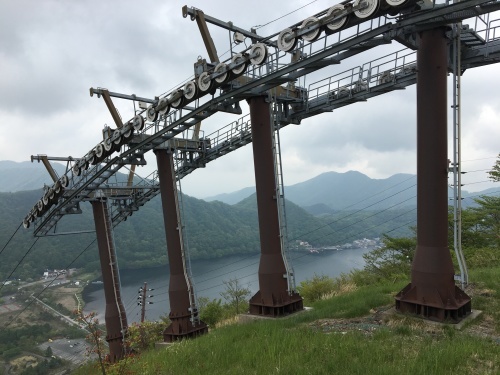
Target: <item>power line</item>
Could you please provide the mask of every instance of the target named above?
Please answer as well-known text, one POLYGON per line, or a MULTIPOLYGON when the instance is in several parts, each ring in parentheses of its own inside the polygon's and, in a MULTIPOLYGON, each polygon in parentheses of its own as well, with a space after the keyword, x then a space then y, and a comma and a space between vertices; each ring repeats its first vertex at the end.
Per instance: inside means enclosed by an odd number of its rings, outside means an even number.
MULTIPOLYGON (((360 212, 372 206, 398 194, 415 186, 415 183, 413 185, 379 201, 373 204, 359 210, 351 214, 342 217, 324 225, 317 228, 311 231, 300 235, 303 236, 330 225, 341 220, 360 212)), ((408 178, 377 193, 359 201, 352 204, 346 207, 347 208, 354 206, 365 201, 383 193, 384 192, 415 178, 415 175, 408 178)), ((247 259, 255 256, 259 253, 255 253, 247 256, 234 262, 225 265, 196 275, 196 277, 208 273, 218 270, 247 259)), ((202 283, 233 272, 238 271, 253 265, 258 264, 258 261, 245 266, 244 266, 232 271, 222 274, 218 276, 214 276, 207 279, 201 280, 196 281, 196 283, 202 283)), ((349 226, 354 225, 359 223, 373 216, 372 215, 359 220, 349 226)), ((404 201, 392 206, 392 208, 396 206, 414 198, 414 197, 409 198, 404 201)), ((293 241, 299 237, 289 240, 289 242, 293 241)), ((156 295, 166 294, 167 292, 161 293, 156 295)), ((338 232, 338 230, 333 233, 327 235, 330 235, 338 232)), ((318 238, 319 240, 325 236, 318 238)), ((165 286, 169 285, 166 282, 165 286)), ((386 209, 380 212, 388 210, 386 209)), ((380 225, 387 223, 385 222, 380 225)), ((160 288, 164 285, 162 284, 160 288)))
POLYGON ((9 244, 10 242, 16 234, 20 228, 22 224, 21 222, 18 227, 15 231, 11 236, 0 252, 0 256, 2 254, 5 249, 9 244))
POLYGON ((407 190, 412 188, 417 185, 415 185, 415 184, 411 186, 391 195, 380 200, 363 208, 353 212, 349 214, 339 218, 331 222, 317 228, 308 232, 302 234, 288 241, 293 241, 297 239, 302 236, 310 234, 318 230, 329 226, 343 219, 347 218, 363 211, 370 207, 371 207, 386 200, 395 196, 407 190))
MULTIPOLYGON (((65 268, 65 269, 69 269, 73 263, 77 260, 93 245, 96 240, 97 239, 95 239, 90 242, 90 244, 81 251, 65 268)), ((6 328, 13 322, 33 303, 35 299, 32 299, 23 309, 23 310, 14 317, 5 327, 6 328)), ((35 298, 39 299, 38 298, 46 289, 50 287, 55 280, 56 280, 58 276, 57 276, 53 279, 52 279, 50 283, 45 286, 36 296, 35 298)))
MULTIPOLYGON (((37 237, 31 246, 24 255, 7 278, 7 280, 10 279, 13 274, 17 269, 23 261, 33 248, 35 244, 36 244, 40 237, 37 237)), ((0 287, 0 291, 2 290, 5 284, 5 281, 0 287)))
POLYGON ((314 0, 310 2, 288 13, 275 19, 268 22, 262 25, 257 25, 253 27, 256 29, 258 29, 266 26, 272 23, 296 12, 304 8, 309 5, 314 3, 319 0, 314 0))

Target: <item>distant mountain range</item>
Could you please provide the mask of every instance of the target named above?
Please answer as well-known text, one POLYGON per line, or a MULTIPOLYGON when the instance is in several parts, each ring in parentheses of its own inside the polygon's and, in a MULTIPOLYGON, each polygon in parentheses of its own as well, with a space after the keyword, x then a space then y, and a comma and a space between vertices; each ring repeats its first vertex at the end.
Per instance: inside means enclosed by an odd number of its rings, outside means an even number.
MULTIPOLYGON (((349 171, 344 173, 326 172, 306 181, 285 187, 285 198, 300 206, 315 215, 330 214, 337 211, 366 209, 371 210, 400 209, 416 206, 416 175, 406 174, 397 174, 385 179, 372 179, 358 171, 349 171)), ((255 192, 255 187, 248 187, 231 193, 226 193, 204 198, 207 202, 220 201, 229 204, 235 204, 255 192)), ((463 198, 474 197, 483 194, 489 194, 500 191, 500 187, 473 193, 462 191, 463 198)), ((474 203, 472 199, 464 199, 463 204, 465 208, 474 203)), ((450 199, 453 193, 450 187, 449 191, 450 199)))
MULTIPOLYGON (((331 214, 335 211, 403 209, 416 206, 416 175, 408 174, 397 174, 385 179, 373 179, 357 171, 349 171, 344 173, 332 172, 326 172, 306 181, 285 187, 285 198, 317 216, 331 214)), ((13 192, 40 189, 45 184, 53 184, 45 168, 37 163, 26 162, 0 161, 0 192, 13 192)), ((236 191, 203 198, 207 202, 219 201, 231 205, 235 205, 255 193, 255 186, 236 191)), ((462 191, 463 198, 474 197, 499 191, 500 187, 492 188, 479 192, 470 193, 466 191, 462 191)), ((65 172, 65 164, 51 162, 58 175, 65 172)), ((464 207, 474 204, 473 199, 464 199, 463 203, 464 207)), ((126 181, 126 176, 119 173, 118 179, 126 181)), ((449 192, 451 199, 452 191, 450 187, 449 192)))
MULTIPOLYGON (((255 253, 259 251, 258 223, 255 193, 251 194, 233 206, 218 201, 208 202, 187 196, 183 197, 186 230, 189 240, 189 249, 192 259, 208 259, 234 254, 255 253)), ((411 209, 394 210, 377 213, 364 210, 352 210, 316 216, 288 200, 286 207, 288 227, 288 237, 290 241, 306 241, 315 246, 338 245, 365 237, 369 238, 378 237, 383 233, 389 233, 394 236, 410 234, 409 226, 414 225, 415 211, 411 209)), ((30 163, 0 162, 0 183, 5 190, 10 185, 9 192, 0 192, 0 244, 7 244, 11 235, 16 234, 2 254, 0 265, 0 279, 5 278, 34 242, 32 229, 16 231, 27 212, 40 197, 43 177, 34 178, 30 163), (22 191, 10 192, 18 189, 22 191)), ((125 222, 115 228, 115 239, 120 268, 142 268, 165 264, 167 260, 161 203, 159 197, 155 197, 125 222)), ((75 258, 82 249, 95 237, 94 233, 80 235, 50 236, 40 239, 13 276, 24 278, 40 275, 47 268, 64 268, 74 259, 73 267, 83 267, 89 271, 99 270, 99 263, 95 245, 79 257, 75 258)), ((89 203, 81 204, 83 215, 66 215, 58 224, 58 232, 74 232, 91 230, 94 226, 89 203)), ((320 204, 315 206, 319 211, 332 209, 320 204)), ((40 170, 48 176, 43 167, 35 166, 40 170)))
MULTIPOLYGON (((12 192, 33 190, 42 188, 44 184, 51 185, 54 184, 43 164, 39 166, 38 162, 28 162, 0 161, 0 192, 12 192)), ((52 166, 59 175, 64 173, 65 167, 63 164, 51 162, 52 166)))

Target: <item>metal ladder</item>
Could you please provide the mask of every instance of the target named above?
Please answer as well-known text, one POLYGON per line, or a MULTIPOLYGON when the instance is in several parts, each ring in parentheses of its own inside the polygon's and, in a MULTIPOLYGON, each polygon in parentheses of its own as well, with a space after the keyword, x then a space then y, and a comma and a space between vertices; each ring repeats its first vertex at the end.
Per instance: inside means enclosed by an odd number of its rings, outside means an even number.
MULTIPOLYGON (((197 300, 192 280, 191 267, 191 263, 189 255, 188 238, 183 224, 185 217, 181 183, 180 179, 176 177, 174 186, 175 192, 176 202, 175 202, 177 214, 177 228, 178 228, 181 241, 181 252, 184 275, 188 289, 189 300, 190 308, 191 322, 195 327, 200 321, 199 316, 197 313, 197 300)), ((177 150, 174 151, 174 167, 177 171, 182 165, 183 161, 177 150)), ((171 175, 176 176, 174 169, 171 175)))
POLYGON ((453 25, 453 33, 454 37, 452 50, 453 58, 453 103, 452 107, 453 111, 453 163, 451 169, 453 173, 453 202, 454 224, 454 249, 459 267, 460 271, 460 275, 455 275, 455 280, 460 281, 462 288, 468 285, 468 272, 467 267, 463 253, 461 243, 461 213, 462 209, 461 204, 462 199, 461 192, 461 112, 460 104, 461 100, 461 37, 462 22, 453 25))
POLYGON ((288 240, 287 225, 283 178, 279 129, 279 124, 278 120, 279 116, 278 111, 278 103, 271 99, 271 115, 272 137, 272 143, 274 158, 274 162, 275 182, 276 190, 275 194, 277 202, 279 223, 280 236, 281 252, 285 267, 286 273, 284 276, 287 280, 288 293, 291 295, 296 291, 296 287, 293 267, 287 258, 288 250, 288 240))

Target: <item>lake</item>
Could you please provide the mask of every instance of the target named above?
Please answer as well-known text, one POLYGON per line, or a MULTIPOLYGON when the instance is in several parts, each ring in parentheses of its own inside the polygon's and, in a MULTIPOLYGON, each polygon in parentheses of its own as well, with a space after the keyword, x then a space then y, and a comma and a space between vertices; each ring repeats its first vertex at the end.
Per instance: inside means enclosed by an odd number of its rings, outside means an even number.
MULTIPOLYGON (((238 255, 225 257, 218 259, 192 261, 191 267, 196 294, 210 299, 221 298, 220 294, 224 289, 224 281, 237 278, 243 287, 250 289, 253 295, 258 289, 258 266, 260 254, 238 255)), ((169 315, 168 288, 169 273, 168 266, 149 269, 131 270, 124 270, 120 272, 122 300, 126 311, 129 324, 140 321, 140 307, 137 303, 140 289, 147 281, 147 288, 155 288, 147 294, 154 296, 146 300, 154 303, 146 305, 146 320, 157 320, 162 315, 169 315)), ((289 257, 294 268, 297 286, 303 280, 312 278, 315 274, 335 277, 354 269, 361 269, 364 265, 363 254, 371 250, 371 248, 361 248, 338 251, 328 251, 318 254, 292 252, 289 257)), ((96 311, 99 322, 104 323, 104 310, 105 306, 104 293, 102 284, 92 284, 86 287, 83 296, 85 303, 85 313, 96 311)))

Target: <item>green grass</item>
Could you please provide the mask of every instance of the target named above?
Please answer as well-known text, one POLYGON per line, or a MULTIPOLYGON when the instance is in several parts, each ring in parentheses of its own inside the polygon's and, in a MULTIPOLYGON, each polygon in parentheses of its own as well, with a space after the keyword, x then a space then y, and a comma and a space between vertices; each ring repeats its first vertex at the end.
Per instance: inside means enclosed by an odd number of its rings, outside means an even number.
MULTIPOLYGON (((500 374, 500 292, 500 268, 475 271, 470 275, 477 289, 485 293, 473 298, 473 308, 484 310, 484 318, 472 323, 462 332, 448 327, 430 329, 418 320, 398 316, 392 324, 384 325, 368 333, 362 330, 323 330, 313 323, 320 319, 341 319, 348 323, 349 319, 367 315, 373 309, 394 304, 393 295, 403 287, 403 283, 386 283, 362 287, 351 293, 316 302, 312 311, 298 314, 285 319, 257 321, 251 323, 220 328, 194 340, 187 340, 159 350, 153 350, 108 369, 108 373, 135 374, 364 374, 500 374), (480 337, 474 333, 474 326, 482 324, 489 320, 495 328, 493 337, 480 337)), ((93 365, 80 368, 75 374, 99 374, 97 367, 93 365)))

